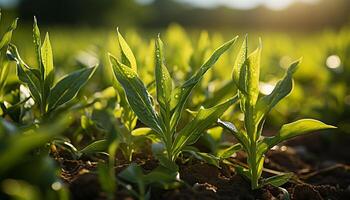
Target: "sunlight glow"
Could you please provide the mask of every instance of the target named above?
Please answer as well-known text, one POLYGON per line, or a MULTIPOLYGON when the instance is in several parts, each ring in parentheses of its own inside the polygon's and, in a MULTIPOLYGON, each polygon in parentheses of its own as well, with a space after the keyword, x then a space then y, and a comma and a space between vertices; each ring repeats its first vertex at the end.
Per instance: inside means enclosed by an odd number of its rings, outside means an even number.
POLYGON ((340 60, 339 56, 335 55, 332 55, 328 57, 326 61, 326 64, 328 68, 333 69, 339 68, 341 64, 341 60, 340 60))
MULTIPOLYGON (((306 3, 309 4, 313 4, 318 2, 320 0, 177 0, 180 2, 187 3, 194 6, 204 8, 211 8, 221 6, 226 6, 234 8, 243 9, 251 9, 262 5, 274 10, 280 10, 284 9, 293 3, 298 2, 306 3)), ((142 1, 144 0, 139 0, 142 1)))
POLYGON ((259 89, 262 94, 267 95, 272 94, 270 93, 274 90, 275 86, 275 85, 268 83, 263 82, 259 82, 259 89))

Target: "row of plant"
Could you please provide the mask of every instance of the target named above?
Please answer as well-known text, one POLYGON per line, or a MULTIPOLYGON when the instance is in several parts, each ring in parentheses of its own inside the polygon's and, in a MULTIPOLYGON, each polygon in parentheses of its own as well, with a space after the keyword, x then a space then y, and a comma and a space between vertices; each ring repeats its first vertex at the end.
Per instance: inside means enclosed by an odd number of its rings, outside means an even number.
MULTIPOLYGON (((251 54, 248 50, 247 36, 236 54, 229 83, 216 90, 216 92, 206 97, 208 82, 204 77, 227 50, 237 42, 237 36, 217 48, 212 54, 208 55, 207 50, 198 53, 200 58, 192 56, 191 64, 169 69, 166 64, 164 45, 159 36, 154 40, 154 59, 146 69, 138 65, 132 50, 119 32, 117 34, 121 57, 117 58, 110 54, 108 56, 114 79, 114 84, 104 90, 82 98, 76 98, 79 92, 94 74, 99 66, 84 67, 58 79, 53 59, 53 54, 48 33, 43 41, 36 20, 34 20, 33 33, 36 66, 29 66, 21 57, 16 45, 11 43, 12 33, 18 24, 16 19, 1 39, 1 112, 0 139, 0 171, 2 187, 0 197, 4 198, 37 199, 69 199, 69 193, 57 174, 58 169, 50 157, 54 157, 58 163, 62 152, 69 153, 68 159, 78 160, 87 157, 91 160, 98 160, 96 168, 100 183, 108 198, 113 200, 116 188, 123 188, 137 199, 151 199, 151 190, 157 188, 170 189, 186 185, 179 173, 179 163, 185 164, 192 159, 197 159, 218 167, 236 152, 243 151, 247 154, 247 166, 235 165, 236 172, 250 180, 252 190, 269 185, 279 187, 284 184, 292 177, 292 173, 283 173, 267 178, 261 178, 266 152, 279 143, 299 135, 315 131, 334 127, 313 119, 303 119, 283 125, 276 135, 268 137, 263 135, 263 128, 267 115, 278 103, 292 91, 294 74, 300 61, 291 63, 284 75, 278 82, 270 94, 264 95, 260 93, 260 59, 262 44, 251 54), (220 127, 231 133, 237 142, 236 144, 222 145, 222 141, 212 144, 212 152, 202 152, 195 145, 198 140, 210 135, 210 131, 220 127), (133 155, 142 152, 158 160, 158 167, 146 172, 134 162, 133 155), (16 73, 20 84, 9 87, 6 83, 11 62, 16 63, 16 73), (121 161, 116 157, 119 152, 129 164, 117 175, 114 167, 121 161), (241 121, 228 122, 226 116, 232 119, 242 116, 241 121), (143 77, 148 80, 142 81, 143 77)), ((170 59, 178 59, 177 54, 171 54, 170 59)), ((202 42, 207 41, 203 35, 202 42)))

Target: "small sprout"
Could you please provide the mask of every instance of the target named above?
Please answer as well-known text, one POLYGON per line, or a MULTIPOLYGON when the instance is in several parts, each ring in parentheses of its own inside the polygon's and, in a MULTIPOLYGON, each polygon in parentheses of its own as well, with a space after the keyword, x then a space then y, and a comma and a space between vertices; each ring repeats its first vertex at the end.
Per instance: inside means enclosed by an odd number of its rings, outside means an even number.
MULTIPOLYGON (((244 115, 244 127, 240 129, 233 129, 229 122, 218 121, 223 127, 231 131, 241 145, 243 149, 247 154, 247 163, 249 168, 240 167, 236 170, 241 173, 251 180, 251 189, 257 189, 267 184, 270 184, 277 187, 287 182, 293 176, 290 173, 278 175, 265 179, 261 179, 262 170, 265 158, 265 153, 271 149, 277 149, 276 145, 286 140, 306 133, 324 129, 336 128, 313 119, 304 119, 288 124, 283 125, 278 134, 271 137, 266 137, 262 136, 263 128, 267 114, 285 97, 292 91, 293 85, 293 81, 292 77, 296 70, 301 60, 292 63, 281 80, 276 85, 271 91, 266 91, 266 95, 259 98, 259 91, 264 88, 259 87, 260 58, 261 50, 261 42, 257 49, 252 53, 248 55, 247 36, 238 54, 233 70, 233 81, 238 89, 238 94, 240 102, 240 106, 241 110, 244 115)), ((287 151, 287 146, 281 146, 280 151, 287 151)))
POLYGON ((93 67, 81 69, 73 72, 63 77, 55 85, 54 82, 55 76, 54 71, 53 54, 48 32, 46 35, 43 43, 41 42, 40 33, 36 18, 34 16, 33 34, 36 56, 38 64, 38 68, 30 67, 22 60, 16 46, 11 43, 9 47, 9 56, 17 63, 17 75, 20 81, 24 83, 29 89, 31 97, 40 109, 40 118, 51 113, 64 104, 75 98, 79 91, 93 75, 96 71, 97 65, 93 67))
POLYGON ((192 90, 202 78, 205 73, 212 67, 223 53, 227 51, 236 40, 237 37, 227 42, 217 49, 202 66, 198 69, 196 73, 183 84, 181 86, 175 87, 171 76, 165 64, 163 44, 158 34, 155 44, 155 77, 157 101, 159 108, 158 112, 154 107, 149 92, 142 81, 138 78, 135 56, 118 30, 118 38, 121 51, 121 61, 113 56, 109 55, 112 67, 115 77, 123 88, 128 101, 128 103, 141 122, 153 130, 160 141, 163 144, 161 150, 157 150, 156 156, 162 165, 177 172, 178 168, 175 162, 178 157, 182 152, 186 151, 196 157, 213 163, 217 163, 214 158, 207 154, 197 152, 192 148, 186 150, 186 147, 195 143, 204 131, 212 125, 230 106, 236 102, 238 98, 234 97, 221 104, 206 109, 201 108, 196 115, 182 130, 178 131, 177 126, 189 96, 192 90))

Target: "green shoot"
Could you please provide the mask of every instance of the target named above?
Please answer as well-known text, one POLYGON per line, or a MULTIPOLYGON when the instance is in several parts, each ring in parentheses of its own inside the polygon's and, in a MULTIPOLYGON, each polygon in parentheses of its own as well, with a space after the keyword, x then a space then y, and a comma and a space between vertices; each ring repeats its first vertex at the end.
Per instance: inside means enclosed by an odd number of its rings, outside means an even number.
POLYGON ((37 23, 36 18, 34 18, 33 33, 34 43, 38 66, 37 68, 29 67, 21 58, 15 45, 10 44, 10 55, 17 65, 17 73, 19 80, 23 82, 29 89, 31 96, 40 109, 40 118, 47 114, 51 113, 59 107, 72 100, 91 77, 96 70, 97 66, 81 69, 73 72, 63 77, 54 85, 54 72, 53 55, 48 32, 46 35, 43 43, 41 43, 40 32, 37 23))
POLYGON ((205 129, 209 127, 233 104, 239 99, 234 97, 220 104, 207 109, 201 108, 196 116, 182 130, 178 131, 177 126, 188 98, 192 90, 201 79, 206 72, 214 65, 221 55, 229 49, 232 44, 236 41, 237 37, 227 42, 217 49, 205 63, 201 66, 197 72, 182 85, 174 88, 172 79, 168 70, 165 64, 163 44, 159 36, 155 45, 155 72, 157 97, 156 99, 159 107, 159 111, 156 110, 150 95, 145 86, 138 76, 135 57, 120 33, 118 31, 118 38, 122 53, 121 62, 113 56, 109 54, 111 64, 116 78, 124 89, 129 105, 141 122, 153 130, 156 136, 161 142, 161 147, 157 149, 156 156, 162 165, 173 170, 178 170, 175 162, 180 153, 188 146, 194 144, 198 139, 205 129))
POLYGON ((233 81, 237 88, 239 97, 241 110, 244 114, 244 128, 237 130, 234 125, 228 122, 218 121, 221 125, 231 131, 242 146, 243 150, 247 153, 248 170, 242 167, 237 170, 251 180, 251 188, 256 189, 268 184, 275 186, 279 186, 287 182, 292 175, 289 173, 280 175, 266 179, 260 179, 264 163, 265 153, 274 146, 286 140, 299 135, 318 130, 336 128, 313 119, 304 119, 288 124, 283 125, 278 134, 272 137, 266 137, 262 136, 263 127, 266 116, 275 105, 292 91, 293 85, 292 75, 294 74, 300 61, 299 60, 291 64, 283 78, 277 84, 271 94, 258 98, 259 94, 259 78, 261 46, 261 41, 259 47, 252 53, 248 56, 247 37, 246 37, 238 54, 233 70, 233 81))

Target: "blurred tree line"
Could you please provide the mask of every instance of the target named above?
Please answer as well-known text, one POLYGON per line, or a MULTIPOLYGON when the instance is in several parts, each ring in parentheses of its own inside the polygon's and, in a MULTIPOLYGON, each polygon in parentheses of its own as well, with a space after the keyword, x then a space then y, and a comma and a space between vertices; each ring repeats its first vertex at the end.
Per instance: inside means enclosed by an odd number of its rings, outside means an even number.
POLYGON ((17 10, 21 19, 32 21, 34 15, 38 16, 41 23, 51 24, 92 25, 106 25, 111 23, 115 24, 120 22, 131 23, 142 19, 142 8, 137 5, 134 1, 126 0, 19 0, 17 10))
POLYGON ((278 11, 273 11, 261 6, 250 10, 241 10, 224 7, 219 7, 211 9, 196 8, 184 3, 180 3, 175 0, 154 0, 147 4, 140 4, 133 0, 19 0, 18 6, 15 9, 22 20, 32 21, 33 15, 37 15, 41 23, 53 24, 86 25, 113 25, 134 24, 145 27, 150 27, 155 28, 167 26, 170 22, 176 22, 184 26, 190 27, 217 28, 228 28, 247 29, 251 28, 256 29, 292 29, 315 30, 327 27, 340 27, 350 22, 350 0, 320 0, 320 3, 307 5, 300 3, 296 3, 284 10, 278 11))

